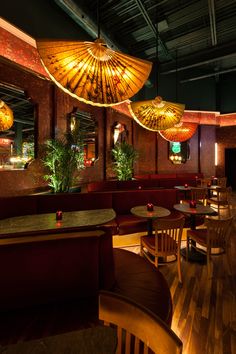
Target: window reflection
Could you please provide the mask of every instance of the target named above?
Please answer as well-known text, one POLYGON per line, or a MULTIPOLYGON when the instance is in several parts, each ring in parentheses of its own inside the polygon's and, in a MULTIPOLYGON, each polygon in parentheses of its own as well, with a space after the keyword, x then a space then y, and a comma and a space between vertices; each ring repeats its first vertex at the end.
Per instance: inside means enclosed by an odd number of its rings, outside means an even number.
POLYGON ((14 86, 11 86, 0 82, 0 99, 6 103, 13 112, 13 124, 9 129, 0 131, 0 169, 23 169, 31 159, 33 159, 35 155, 34 132, 35 119, 34 118, 34 106, 26 97, 24 91, 14 86))

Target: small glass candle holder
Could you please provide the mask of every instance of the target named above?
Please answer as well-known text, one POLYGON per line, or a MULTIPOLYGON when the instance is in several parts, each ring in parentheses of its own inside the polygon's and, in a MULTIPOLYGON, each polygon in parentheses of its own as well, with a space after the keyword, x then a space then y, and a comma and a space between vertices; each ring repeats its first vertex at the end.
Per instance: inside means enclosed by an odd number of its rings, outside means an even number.
POLYGON ((211 182, 208 182, 207 185, 207 187, 211 187, 211 182))
POLYGON ((191 200, 189 203, 190 208, 196 208, 196 200, 191 200))
POLYGON ((148 203, 147 206, 147 211, 153 211, 153 204, 152 203, 148 203))
POLYGON ((186 182, 184 185, 185 188, 188 188, 188 184, 186 182))
POLYGON ((56 220, 62 220, 62 211, 56 211, 56 220))

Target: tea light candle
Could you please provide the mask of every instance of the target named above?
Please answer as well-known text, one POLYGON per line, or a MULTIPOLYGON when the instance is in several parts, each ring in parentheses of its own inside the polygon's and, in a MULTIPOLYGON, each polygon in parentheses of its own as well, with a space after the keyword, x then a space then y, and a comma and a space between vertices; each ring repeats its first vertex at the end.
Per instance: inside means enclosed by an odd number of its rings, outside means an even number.
POLYGON ((184 185, 185 188, 188 188, 188 184, 186 182, 184 185))
POLYGON ((195 200, 191 200, 189 204, 190 208, 196 208, 196 201, 195 200))
POLYGON ((62 220, 62 211, 57 211, 56 214, 56 220, 62 220))
POLYGON ((148 203, 147 206, 147 211, 153 211, 153 204, 152 203, 148 203))

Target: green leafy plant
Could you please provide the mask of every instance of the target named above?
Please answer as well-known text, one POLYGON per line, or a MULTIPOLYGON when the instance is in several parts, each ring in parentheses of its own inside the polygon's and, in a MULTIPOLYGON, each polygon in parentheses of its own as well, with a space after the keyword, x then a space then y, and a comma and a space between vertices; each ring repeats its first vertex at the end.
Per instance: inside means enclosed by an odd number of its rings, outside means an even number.
POLYGON ((45 142, 44 147, 44 156, 42 159, 44 166, 46 166, 49 172, 43 177, 48 181, 48 185, 52 188, 53 192, 56 193, 68 192, 71 186, 78 181, 80 172, 84 167, 84 152, 83 147, 84 147, 82 135, 79 132, 77 128, 71 132, 66 134, 64 137, 60 138, 51 139, 45 142))
POLYGON ((131 180, 133 175, 133 170, 134 164, 138 156, 137 152, 132 145, 128 144, 128 143, 124 141, 120 143, 117 143, 113 149, 112 150, 112 154, 115 161, 114 164, 114 170, 116 174, 118 180, 131 180))

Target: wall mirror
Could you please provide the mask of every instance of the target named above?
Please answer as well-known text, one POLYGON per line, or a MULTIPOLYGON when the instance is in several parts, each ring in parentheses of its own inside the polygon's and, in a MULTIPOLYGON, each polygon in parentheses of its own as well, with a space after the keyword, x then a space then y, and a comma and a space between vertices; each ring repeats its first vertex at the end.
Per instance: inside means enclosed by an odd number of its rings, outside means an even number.
POLYGON ((82 134, 84 143, 84 160, 85 166, 89 167, 94 165, 98 158, 98 125, 95 118, 92 113, 82 111, 76 108, 69 116, 69 129, 72 131, 77 126, 82 134))
POLYGON ((124 124, 120 122, 115 122, 112 128, 112 135, 113 139, 112 143, 112 147, 114 147, 116 143, 120 143, 125 141, 127 142, 128 135, 128 131, 125 124, 124 124))
POLYGON ((35 107, 26 96, 23 90, 14 86, 0 82, 0 120, 1 118, 0 127, 1 127, 0 134, 0 170, 18 169, 22 169, 26 168, 30 160, 34 159, 35 155, 35 107), (12 125, 5 125, 5 118, 8 120, 5 115, 7 107, 12 113, 13 117, 12 125))
POLYGON ((186 163, 186 162, 190 157, 190 150, 188 141, 184 141, 186 142, 169 142, 168 147, 168 157, 170 161, 174 164, 181 164, 186 163))

